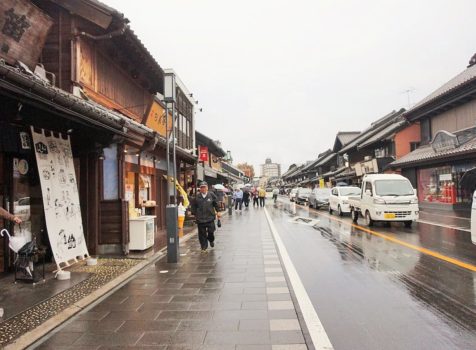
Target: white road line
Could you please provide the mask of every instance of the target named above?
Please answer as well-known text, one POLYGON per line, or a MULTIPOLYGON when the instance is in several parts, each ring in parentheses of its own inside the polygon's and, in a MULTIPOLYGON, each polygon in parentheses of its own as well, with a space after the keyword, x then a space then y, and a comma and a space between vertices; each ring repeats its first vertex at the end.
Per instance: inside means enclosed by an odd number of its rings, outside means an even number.
POLYGON ((420 223, 436 226, 446 228, 458 230, 467 232, 471 232, 471 230, 466 228, 462 227, 455 226, 442 224, 431 222, 424 220, 418 219, 417 222, 420 223))
POLYGON ((294 292, 302 313, 314 346, 316 350, 333 350, 333 347, 312 303, 298 274, 284 244, 265 207, 265 213, 268 223, 277 245, 285 268, 288 274, 294 292))

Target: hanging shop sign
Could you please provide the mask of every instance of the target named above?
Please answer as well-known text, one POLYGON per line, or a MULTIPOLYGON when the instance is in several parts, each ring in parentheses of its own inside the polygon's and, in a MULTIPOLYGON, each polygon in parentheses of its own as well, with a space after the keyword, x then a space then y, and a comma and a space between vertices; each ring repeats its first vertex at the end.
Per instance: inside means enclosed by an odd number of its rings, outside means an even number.
POLYGON ((32 128, 32 136, 40 179, 48 235, 53 255, 58 266, 64 262, 67 266, 70 260, 82 259, 89 256, 84 236, 78 191, 69 135, 67 139, 52 135, 46 136, 43 129, 39 134, 32 128))
POLYGON ((160 136, 166 137, 166 127, 168 122, 169 133, 172 129, 172 117, 170 113, 169 113, 167 122, 166 117, 166 110, 158 101, 154 100, 153 101, 150 108, 146 118, 145 125, 157 132, 160 136))
POLYGON ((208 154, 208 147, 204 146, 199 146, 199 160, 204 162, 208 162, 209 161, 208 154))
POLYGON ((47 34, 53 23, 52 19, 37 7, 27 0, 2 0, 0 3, 0 58, 11 64, 15 64, 17 60, 25 63, 30 69, 34 69, 37 63, 46 39, 47 34))

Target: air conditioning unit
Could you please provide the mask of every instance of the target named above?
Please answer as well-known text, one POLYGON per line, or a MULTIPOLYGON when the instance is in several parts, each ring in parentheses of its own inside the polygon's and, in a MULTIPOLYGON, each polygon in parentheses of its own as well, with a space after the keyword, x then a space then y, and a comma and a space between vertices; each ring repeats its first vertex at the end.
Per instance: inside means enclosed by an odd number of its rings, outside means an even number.
POLYGON ((54 86, 56 86, 56 77, 53 73, 46 71, 43 65, 43 64, 38 63, 35 68, 34 73, 35 75, 44 81, 49 83, 54 86))

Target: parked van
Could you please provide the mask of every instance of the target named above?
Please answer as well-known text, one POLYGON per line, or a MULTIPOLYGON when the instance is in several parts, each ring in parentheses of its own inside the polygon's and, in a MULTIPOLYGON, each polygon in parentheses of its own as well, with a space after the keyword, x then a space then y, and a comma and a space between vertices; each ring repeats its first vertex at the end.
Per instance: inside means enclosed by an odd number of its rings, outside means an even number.
POLYGON ((349 197, 348 200, 354 222, 357 222, 359 216, 364 217, 367 226, 372 226, 376 221, 393 222, 403 222, 406 227, 411 227, 412 223, 419 218, 419 213, 418 200, 416 193, 408 179, 398 174, 375 174, 364 176, 359 196, 349 197))

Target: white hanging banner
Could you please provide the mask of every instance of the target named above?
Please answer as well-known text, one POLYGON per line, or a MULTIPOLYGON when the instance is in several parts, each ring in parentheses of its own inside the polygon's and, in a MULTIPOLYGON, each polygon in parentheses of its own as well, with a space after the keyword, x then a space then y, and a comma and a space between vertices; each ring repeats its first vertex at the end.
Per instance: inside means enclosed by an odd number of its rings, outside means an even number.
POLYGON ((52 133, 47 137, 43 129, 39 134, 31 127, 33 144, 36 157, 42 192, 48 235, 53 255, 58 266, 62 263, 69 265, 68 261, 89 256, 84 236, 78 191, 72 154, 70 138, 63 139, 60 134, 57 138, 52 133))

